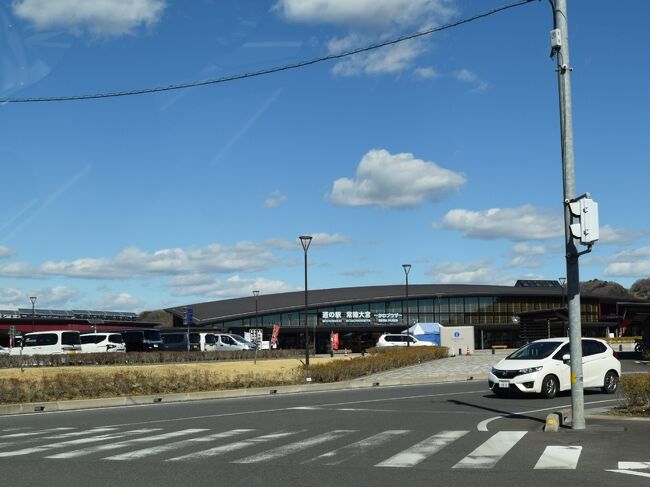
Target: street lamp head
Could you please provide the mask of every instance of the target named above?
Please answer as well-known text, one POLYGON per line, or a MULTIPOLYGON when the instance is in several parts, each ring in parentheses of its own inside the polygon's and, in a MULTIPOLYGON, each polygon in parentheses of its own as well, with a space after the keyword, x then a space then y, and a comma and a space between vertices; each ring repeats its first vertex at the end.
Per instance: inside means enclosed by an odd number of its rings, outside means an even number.
POLYGON ((299 237, 301 244, 305 252, 307 252, 309 248, 310 244, 312 240, 312 236, 307 235, 303 235, 299 237))
POLYGON ((404 269, 406 275, 408 275, 411 269, 411 264, 402 264, 402 266, 404 269))
POLYGON ((260 291, 258 290, 253 290, 252 292, 255 297, 258 297, 260 293, 260 291))
POLYGON ((34 305, 37 299, 37 297, 36 296, 32 296, 29 298, 32 304, 33 305, 34 305))

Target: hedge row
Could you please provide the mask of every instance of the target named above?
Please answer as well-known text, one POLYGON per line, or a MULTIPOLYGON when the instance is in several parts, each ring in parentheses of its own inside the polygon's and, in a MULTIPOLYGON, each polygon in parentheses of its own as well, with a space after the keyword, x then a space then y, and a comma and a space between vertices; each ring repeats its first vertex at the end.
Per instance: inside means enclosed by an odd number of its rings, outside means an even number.
MULTIPOLYGON (((225 351, 223 352, 145 352, 76 354, 72 355, 46 355, 18 356, 0 355, 0 368, 35 367, 46 367, 92 365, 137 365, 175 363, 204 362, 234 360, 248 360, 254 358, 255 352, 249 351, 225 351)), ((290 358, 301 356, 301 350, 276 350, 261 350, 257 352, 257 359, 290 358)))
POLYGON ((303 368, 303 373, 311 378, 311 382, 333 382, 349 380, 367 375, 417 364, 424 362, 448 357, 448 347, 386 347, 388 348, 370 349, 371 355, 364 357, 359 357, 348 360, 339 360, 321 364, 312 365, 308 368, 303 368))
POLYGON ((140 395, 164 394, 285 385, 297 383, 299 372, 267 375, 257 373, 238 376, 228 376, 204 370, 180 371, 169 369, 155 374, 140 370, 120 370, 98 375, 80 372, 68 373, 61 372, 51 375, 25 379, 0 379, 0 403, 44 402, 49 401, 140 395))

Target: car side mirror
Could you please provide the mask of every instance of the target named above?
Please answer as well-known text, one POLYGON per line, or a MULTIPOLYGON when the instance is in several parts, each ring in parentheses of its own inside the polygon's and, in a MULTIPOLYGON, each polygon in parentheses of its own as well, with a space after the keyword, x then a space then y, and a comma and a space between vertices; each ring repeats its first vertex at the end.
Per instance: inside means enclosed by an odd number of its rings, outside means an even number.
POLYGON ((562 360, 566 365, 570 364, 570 355, 568 354, 566 354, 562 356, 562 360))

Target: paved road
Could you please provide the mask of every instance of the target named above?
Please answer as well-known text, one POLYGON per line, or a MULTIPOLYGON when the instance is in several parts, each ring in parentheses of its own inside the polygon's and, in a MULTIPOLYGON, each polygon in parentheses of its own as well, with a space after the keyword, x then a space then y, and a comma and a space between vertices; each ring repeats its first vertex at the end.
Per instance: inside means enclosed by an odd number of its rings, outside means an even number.
MULTIPOLYGON (((192 487, 207 485, 286 486, 362 486, 427 485, 450 482, 456 485, 548 485, 552 482, 575 486, 650 485, 650 451, 647 446, 650 423, 589 420, 586 432, 564 430, 556 435, 540 431, 547 412, 570 404, 568 394, 549 401, 536 398, 496 398, 486 391, 483 380, 457 383, 391 387, 166 404, 76 411, 0 416, 0 473, 16 487, 37 485, 58 486, 82 485, 95 486, 137 485, 176 486, 191 483, 192 487)), ((589 392, 585 398, 588 409, 610 404, 614 397, 589 392)))

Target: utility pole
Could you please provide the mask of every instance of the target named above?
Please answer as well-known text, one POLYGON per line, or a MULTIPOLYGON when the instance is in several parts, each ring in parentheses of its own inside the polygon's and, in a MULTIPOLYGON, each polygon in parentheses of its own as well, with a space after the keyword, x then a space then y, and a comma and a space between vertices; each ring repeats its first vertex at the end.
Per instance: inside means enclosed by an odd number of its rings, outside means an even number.
POLYGON ((580 241, 573 236, 570 228, 571 214, 568 202, 576 198, 571 96, 569 43, 568 26, 567 0, 554 0, 554 29, 551 35, 552 43, 552 54, 556 55, 559 96, 563 182, 565 233, 566 275, 570 346, 572 429, 585 429, 583 374, 582 360, 581 309, 579 286, 579 254, 577 247, 580 241))

